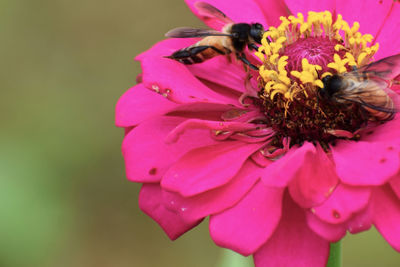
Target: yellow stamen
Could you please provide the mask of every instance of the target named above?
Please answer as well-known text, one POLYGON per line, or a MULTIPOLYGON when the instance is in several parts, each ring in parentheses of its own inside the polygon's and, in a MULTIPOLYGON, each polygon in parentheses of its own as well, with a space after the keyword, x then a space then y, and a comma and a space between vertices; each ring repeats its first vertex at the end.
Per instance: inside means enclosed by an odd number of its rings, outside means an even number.
POLYGON ((261 46, 255 54, 263 63, 259 70, 260 75, 262 79, 265 93, 270 99, 274 99, 279 95, 283 102, 282 106, 288 107, 290 101, 293 101, 299 93, 303 94, 307 97, 314 95, 316 90, 323 87, 323 83, 321 79, 333 73, 344 73, 351 70, 354 66, 358 68, 369 63, 379 47, 378 42, 371 47, 373 36, 369 34, 362 35, 359 31, 360 25, 356 22, 350 27, 339 13, 335 21, 332 17, 332 14, 328 11, 323 12, 309 12, 306 21, 302 13, 298 13, 297 16, 280 17, 281 23, 278 27, 270 27, 264 34, 261 42, 261 46), (289 74, 287 67, 289 58, 285 53, 285 48, 300 39, 305 39, 310 37, 317 38, 322 37, 326 37, 337 43, 334 47, 334 54, 333 61, 324 66, 310 64, 306 58, 302 59, 301 70, 291 70, 289 74), (328 72, 322 70, 328 68, 332 69, 328 72))

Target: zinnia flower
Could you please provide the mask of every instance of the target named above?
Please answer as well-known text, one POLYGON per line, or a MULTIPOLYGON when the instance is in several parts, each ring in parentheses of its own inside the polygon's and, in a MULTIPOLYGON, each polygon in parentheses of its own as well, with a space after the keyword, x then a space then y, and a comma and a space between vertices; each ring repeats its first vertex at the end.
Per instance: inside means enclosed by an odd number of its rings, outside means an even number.
MULTIPOLYGON (((256 0, 227 1, 209 0, 208 2, 219 9, 236 22, 261 23, 266 30, 259 51, 246 54, 259 67, 259 71, 245 70, 241 61, 230 61, 224 56, 217 56, 200 64, 186 65, 165 57, 180 49, 194 44, 198 39, 166 39, 135 58, 141 62, 143 72, 138 79, 138 84, 126 92, 118 102, 116 110, 116 125, 125 128, 125 137, 122 145, 128 179, 143 184, 139 198, 140 208, 160 225, 171 239, 175 239, 208 217, 210 234, 216 244, 247 256, 254 254, 255 266, 325 266, 329 255, 329 244, 343 238, 347 232, 356 233, 368 230, 373 224, 392 247, 400 252, 400 117, 396 115, 382 122, 382 115, 358 104, 348 105, 330 105, 318 98, 317 88, 323 87, 323 77, 337 73, 345 73, 400 51, 400 4, 393 0, 369 1, 348 0, 344 1, 256 0)), ((196 0, 186 0, 192 11, 210 27, 220 31, 222 26, 215 18, 199 13, 195 6, 196 0)), ((399 73, 398 69, 392 67, 391 71, 399 73)))

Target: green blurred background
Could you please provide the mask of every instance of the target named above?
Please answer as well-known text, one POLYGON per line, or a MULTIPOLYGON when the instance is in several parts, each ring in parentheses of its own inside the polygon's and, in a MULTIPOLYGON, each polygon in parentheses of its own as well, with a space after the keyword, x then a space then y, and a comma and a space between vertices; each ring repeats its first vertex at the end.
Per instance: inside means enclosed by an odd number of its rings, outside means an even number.
MULTIPOLYGON (((208 236, 207 222, 172 243, 159 227, 138 209, 137 199, 140 186, 126 181, 120 147, 124 131, 114 126, 114 106, 120 96, 135 83, 135 77, 140 71, 139 63, 133 61, 134 56, 163 38, 163 34, 173 27, 182 26, 201 26, 200 22, 192 15, 182 0, 157 1, 134 0, 96 0, 73 1, 61 0, 1 0, 0 4, 1 68, 0 75, 2 84, 0 102, 1 129, 0 134, 0 267, 29 266, 51 267, 75 266, 94 267, 216 266, 222 250, 216 247, 208 236)), ((374 231, 354 236, 348 236, 344 243, 344 266, 400 266, 400 256, 374 231)))

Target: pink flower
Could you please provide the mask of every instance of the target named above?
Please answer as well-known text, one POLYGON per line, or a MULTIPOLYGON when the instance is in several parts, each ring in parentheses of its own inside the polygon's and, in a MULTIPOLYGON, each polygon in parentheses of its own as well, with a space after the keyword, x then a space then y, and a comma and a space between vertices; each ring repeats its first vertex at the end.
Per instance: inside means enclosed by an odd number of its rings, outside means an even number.
MULTIPOLYGON (((290 43, 286 39, 277 53, 268 51, 273 46, 265 42, 257 56, 262 60, 260 72, 250 72, 254 78, 250 78, 240 62, 228 62, 225 56, 217 56, 200 64, 186 65, 164 57, 180 49, 194 44, 197 39, 168 39, 160 42, 136 58, 142 65, 143 73, 138 84, 126 92, 118 102, 116 110, 116 125, 125 128, 123 151, 128 179, 143 184, 139 199, 140 208, 160 225, 171 239, 175 239, 198 224, 209 215, 210 235, 217 245, 231 249, 245 255, 253 254, 256 266, 305 266, 325 266, 329 255, 329 244, 343 238, 347 231, 354 233, 368 230, 373 224, 392 247, 400 252, 400 118, 397 114, 392 120, 379 124, 364 119, 365 110, 358 105, 356 111, 343 111, 325 106, 323 123, 319 122, 322 113, 315 114, 299 108, 293 99, 311 100, 309 107, 319 108, 307 88, 316 88, 321 82, 321 74, 327 71, 340 73, 343 65, 348 72, 353 61, 358 68, 373 59, 377 60, 398 53, 400 45, 400 4, 391 0, 369 1, 348 0, 344 1, 254 0, 229 1, 207 0, 236 22, 261 23, 267 30, 269 26, 278 27, 281 23, 280 16, 288 17, 292 14, 329 10, 332 14, 341 14, 350 27, 340 26, 347 33, 354 34, 354 39, 337 36, 318 35, 314 29, 303 47, 293 47, 301 42, 300 26, 289 33, 300 34, 290 43), (367 42, 362 51, 349 48, 355 39, 367 42), (356 35, 357 25, 351 28, 355 20, 359 22, 359 32, 375 36, 370 41, 368 35, 356 35), (310 46, 320 51, 312 56, 310 46), (283 73, 290 81, 277 77, 283 73), (269 59, 278 54, 276 61, 269 59), (352 60, 350 52, 357 56, 352 60), (333 57, 336 52, 338 61, 333 57)), ((196 0, 186 0, 192 11, 209 26, 220 31, 221 27, 217 20, 199 13, 194 4, 196 0)), ((271 27, 269 31, 271 43, 279 43, 277 33, 271 27)), ((318 19, 329 20, 328 12, 322 14, 318 19)), ((290 23, 302 19, 298 16, 290 18, 290 23)), ((335 16, 330 27, 334 28, 335 16)))

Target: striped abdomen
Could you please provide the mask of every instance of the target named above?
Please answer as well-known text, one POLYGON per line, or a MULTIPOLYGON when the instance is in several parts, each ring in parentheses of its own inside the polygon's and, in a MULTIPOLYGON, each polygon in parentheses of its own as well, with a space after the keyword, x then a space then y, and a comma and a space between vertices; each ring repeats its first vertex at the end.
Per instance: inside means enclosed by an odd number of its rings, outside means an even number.
POLYGON ((214 57, 218 55, 226 55, 232 52, 232 42, 230 37, 220 36, 209 36, 204 38, 198 42, 188 47, 179 50, 173 53, 169 58, 173 59, 185 64, 189 64, 200 63, 206 60, 214 57))

